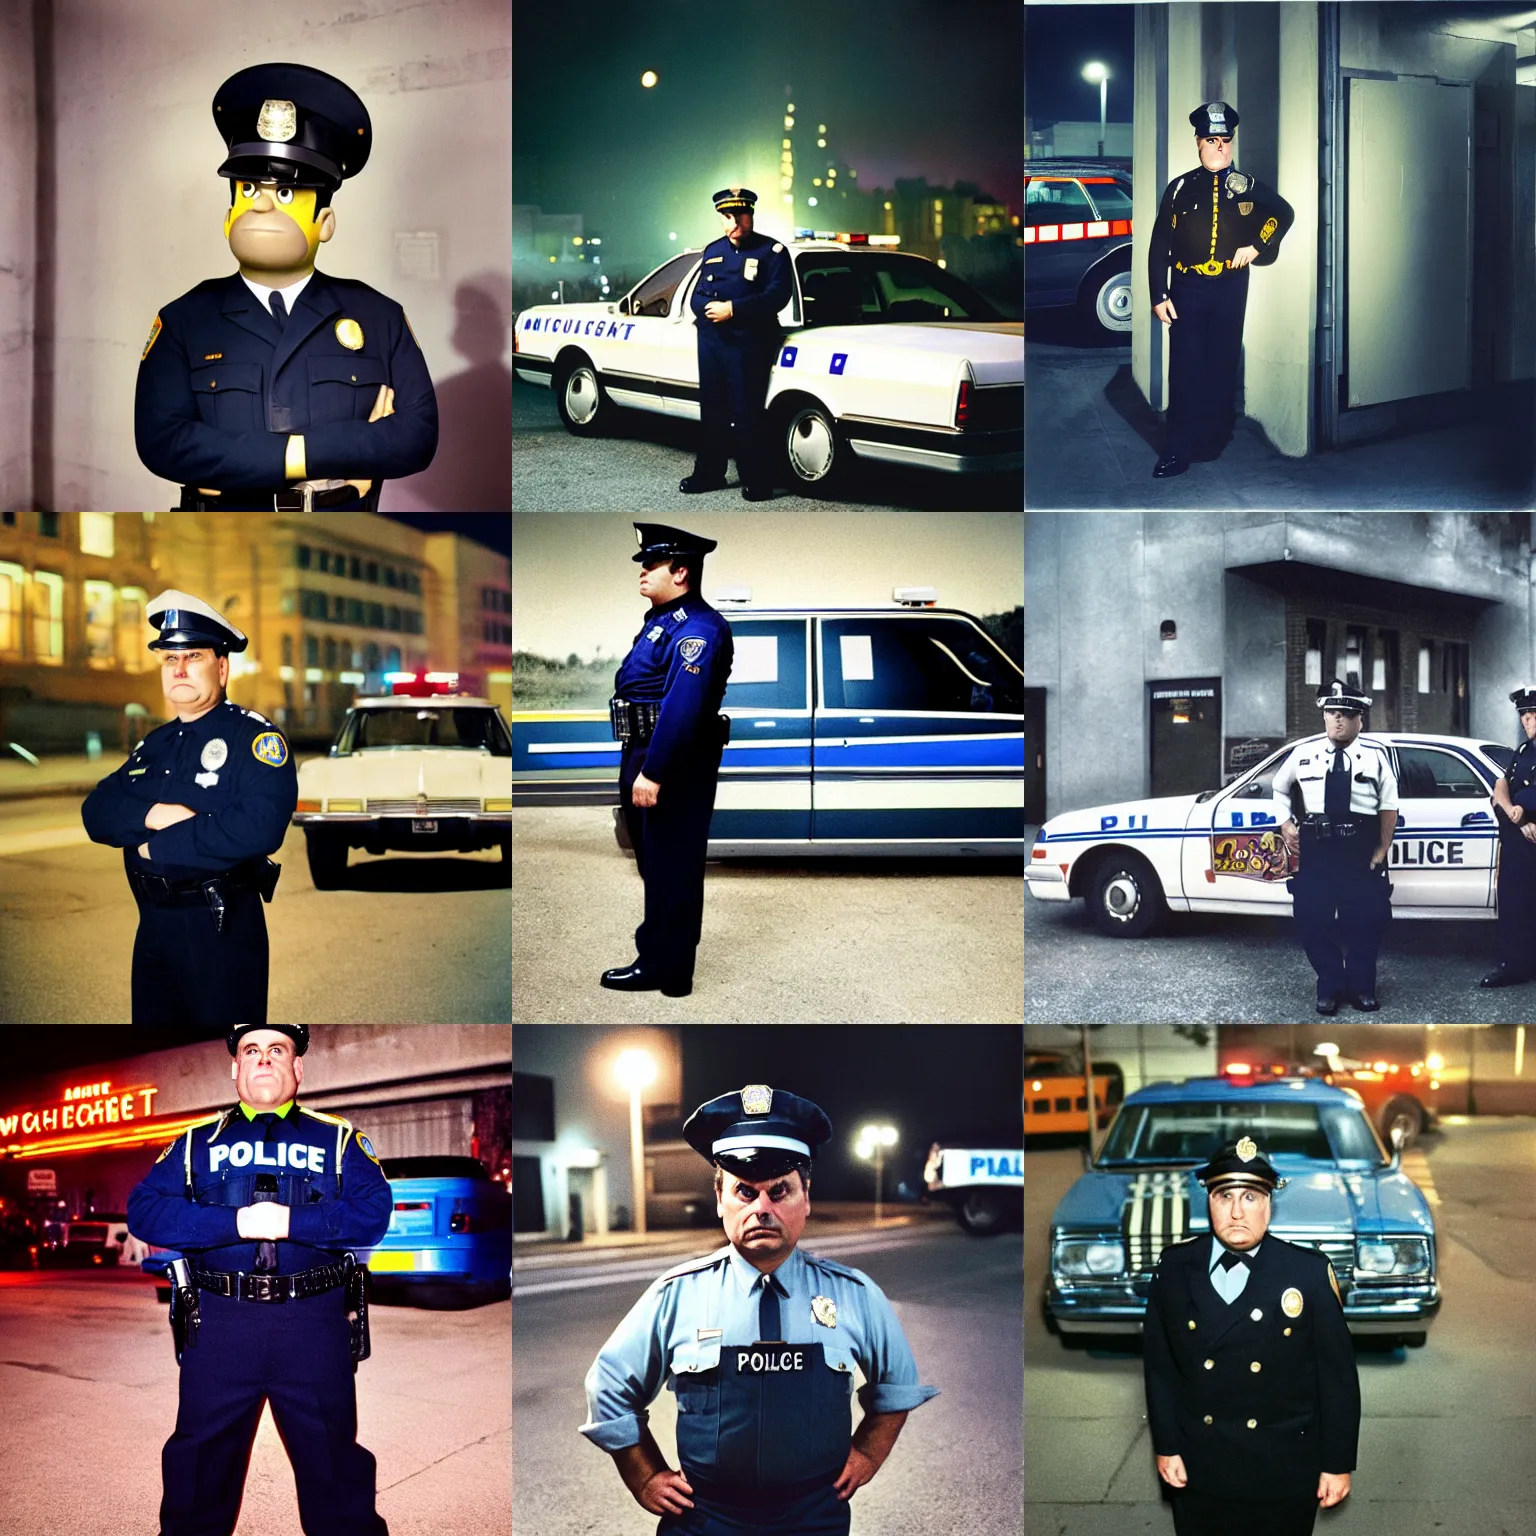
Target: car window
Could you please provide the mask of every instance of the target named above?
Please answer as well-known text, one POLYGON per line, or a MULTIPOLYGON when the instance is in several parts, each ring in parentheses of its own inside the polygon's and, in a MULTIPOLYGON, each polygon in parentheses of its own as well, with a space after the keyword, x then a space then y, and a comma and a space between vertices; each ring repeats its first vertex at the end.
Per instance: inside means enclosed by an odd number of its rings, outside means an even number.
POLYGON ((825 706, 833 708, 910 712, 1022 713, 1022 679, 1007 657, 981 631, 959 619, 866 617, 824 621, 822 651, 825 706))
POLYGON ((1303 1102, 1261 1101, 1250 1099, 1175 1102, 1126 1106, 1115 1121, 1101 1154, 1101 1162, 1206 1160, 1222 1148, 1250 1135, 1267 1156, 1291 1154, 1327 1161, 1333 1156, 1317 1105, 1303 1102))
POLYGON ((688 253, 677 257, 662 266, 643 281, 630 298, 629 314, 659 317, 665 317, 670 311, 673 297, 677 290, 699 259, 698 253, 688 253))
POLYGON ((1097 216, 1082 186, 1075 180, 1031 180, 1026 183, 1026 227, 1093 220, 1097 216))
POLYGON ((1397 750, 1399 795, 1404 798, 1487 799, 1490 791, 1482 778, 1465 760, 1448 752, 1432 748, 1399 746, 1397 750))
POLYGON ((1340 1161, 1363 1161, 1373 1165, 1380 1165, 1387 1159, 1365 1114, 1355 1107, 1333 1106, 1324 1111, 1324 1119, 1336 1159, 1340 1161))
POLYGON ((1499 766, 1501 772, 1507 771, 1510 764, 1514 760, 1515 753, 1513 749, 1501 744, 1485 743, 1481 745, 1481 752, 1499 766))
POLYGON ((1086 189, 1097 210, 1100 219, 1130 219, 1132 215, 1132 201, 1130 189, 1117 182, 1102 182, 1089 181, 1086 189))
POLYGON ((341 732, 338 753, 385 748, 436 748, 485 749, 495 756, 511 756, 510 736, 497 710, 489 708, 437 707, 425 705, 418 708, 356 709, 341 732))
POLYGON ((796 256, 807 326, 958 320, 1001 320, 1002 314, 975 289, 929 260, 884 249, 862 249, 846 251, 806 251, 796 256))
POLYGON ((768 620, 738 618, 731 620, 734 660, 722 708, 807 709, 807 619, 768 620))

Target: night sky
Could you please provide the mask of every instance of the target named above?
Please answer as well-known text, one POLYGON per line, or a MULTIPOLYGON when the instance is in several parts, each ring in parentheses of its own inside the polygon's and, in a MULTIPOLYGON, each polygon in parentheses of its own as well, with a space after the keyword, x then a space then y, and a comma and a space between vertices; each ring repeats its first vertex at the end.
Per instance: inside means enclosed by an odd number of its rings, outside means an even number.
POLYGON ((216 1027, 44 1026, 0 1026, 0 1058, 4 1063, 3 1081, 10 1082, 23 1077, 100 1063, 211 1039, 224 1039, 228 1030, 216 1027))
POLYGON ((511 525, 509 516, 504 513, 387 513, 382 515, 427 532, 456 532, 510 558, 511 525))
POLYGON ((1028 5, 1025 26, 1025 109, 1032 121, 1097 121, 1099 110, 1099 88, 1081 77, 1082 66, 1093 60, 1108 65, 1107 120, 1124 123, 1132 120, 1134 45, 1134 7, 1129 4, 1107 5, 1028 5))
POLYGON ((797 105, 797 123, 826 121, 829 154, 857 170, 860 186, 889 187, 897 177, 926 176, 932 184, 973 181, 1017 210, 1022 182, 1021 11, 1017 0, 887 0, 882 5, 846 0, 703 8, 686 0, 598 0, 583 6, 520 4, 514 8, 514 202, 539 204, 546 213, 583 213, 589 233, 662 259, 670 229, 680 236, 674 250, 719 234, 709 196, 722 185, 744 183, 759 192, 764 228, 778 162, 780 124, 788 100, 797 105), (658 72, 659 85, 643 90, 639 78, 646 69, 658 72))

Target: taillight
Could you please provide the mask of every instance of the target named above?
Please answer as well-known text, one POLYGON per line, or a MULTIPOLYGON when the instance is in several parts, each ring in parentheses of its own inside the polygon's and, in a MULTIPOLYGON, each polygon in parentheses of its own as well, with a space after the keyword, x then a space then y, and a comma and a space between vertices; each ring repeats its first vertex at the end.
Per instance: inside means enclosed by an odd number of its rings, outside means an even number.
POLYGON ((966 379, 960 382, 955 415, 955 425, 957 429, 965 429, 968 425, 972 385, 970 380, 966 379))
POLYGON ((394 1210, 399 1211, 414 1211, 430 1209, 430 1201, 403 1201, 395 1203, 394 1210))

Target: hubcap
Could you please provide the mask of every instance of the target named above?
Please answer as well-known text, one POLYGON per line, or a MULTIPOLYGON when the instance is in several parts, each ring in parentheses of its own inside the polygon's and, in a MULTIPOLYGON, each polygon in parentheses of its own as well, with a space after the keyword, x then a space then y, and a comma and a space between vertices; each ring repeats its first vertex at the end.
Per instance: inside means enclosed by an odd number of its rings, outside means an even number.
POLYGON ((565 391, 565 402, 568 414, 573 421, 583 425, 589 423, 595 415, 598 407, 598 396, 595 378, 589 369, 578 369, 569 376, 565 391))
POLYGON ((1139 891, 1135 882, 1128 875, 1120 875, 1106 885, 1104 900, 1110 914, 1121 921, 1133 916, 1139 903, 1139 891))
POLYGON ((836 444, 829 424, 818 412, 806 411, 792 419, 788 430, 787 439, 788 458, 798 478, 805 481, 816 481, 824 477, 831 468, 836 444))
POLYGON ((1124 322, 1129 319, 1131 314, 1132 294, 1129 284, 1118 283, 1107 291, 1104 297, 1104 309, 1111 320, 1124 322))

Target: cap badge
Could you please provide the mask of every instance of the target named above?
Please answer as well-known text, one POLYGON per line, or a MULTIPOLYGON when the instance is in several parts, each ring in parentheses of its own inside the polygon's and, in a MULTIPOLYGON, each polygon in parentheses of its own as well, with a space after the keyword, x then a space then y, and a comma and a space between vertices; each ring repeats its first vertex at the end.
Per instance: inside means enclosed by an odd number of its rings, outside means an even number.
POLYGON ((1209 123, 1212 128, 1225 127, 1225 115, 1224 104, 1218 103, 1213 103, 1208 106, 1207 111, 1209 123))
POLYGON ((766 1085, 751 1085, 744 1088, 741 1093, 743 1110, 747 1115, 764 1115, 770 1112, 772 1103, 772 1089, 766 1085))
POLYGON ((1236 1156, 1245 1163, 1254 1160, 1258 1152, 1257 1146, 1251 1138, 1245 1136, 1236 1144, 1236 1156))
POLYGON ((293 100, 264 100, 257 122, 257 131, 260 138, 268 142, 288 142, 296 136, 296 109, 293 100))
POLYGON ((828 1328, 835 1328, 837 1324, 836 1302, 831 1298, 819 1295, 812 1298, 811 1307, 813 1317, 817 1323, 828 1328))
POLYGON ((348 317, 337 321, 334 329, 337 340, 344 347, 350 350, 360 350, 364 344, 364 333, 358 322, 348 317))
POLYGON ((161 618, 162 622, 161 627, 163 631, 173 630, 180 627, 179 610, 172 608, 162 609, 161 618))
POLYGON ((1295 1287, 1286 1289, 1281 1298, 1281 1308, 1285 1315, 1293 1319, 1300 1316, 1304 1306, 1302 1294, 1295 1287))
POLYGON ((730 188, 731 197, 740 198, 742 190, 740 186, 730 188))
POLYGON ((227 743, 221 738, 213 738, 204 745, 200 758, 201 765, 204 769, 217 770, 226 762, 228 755, 227 743))

